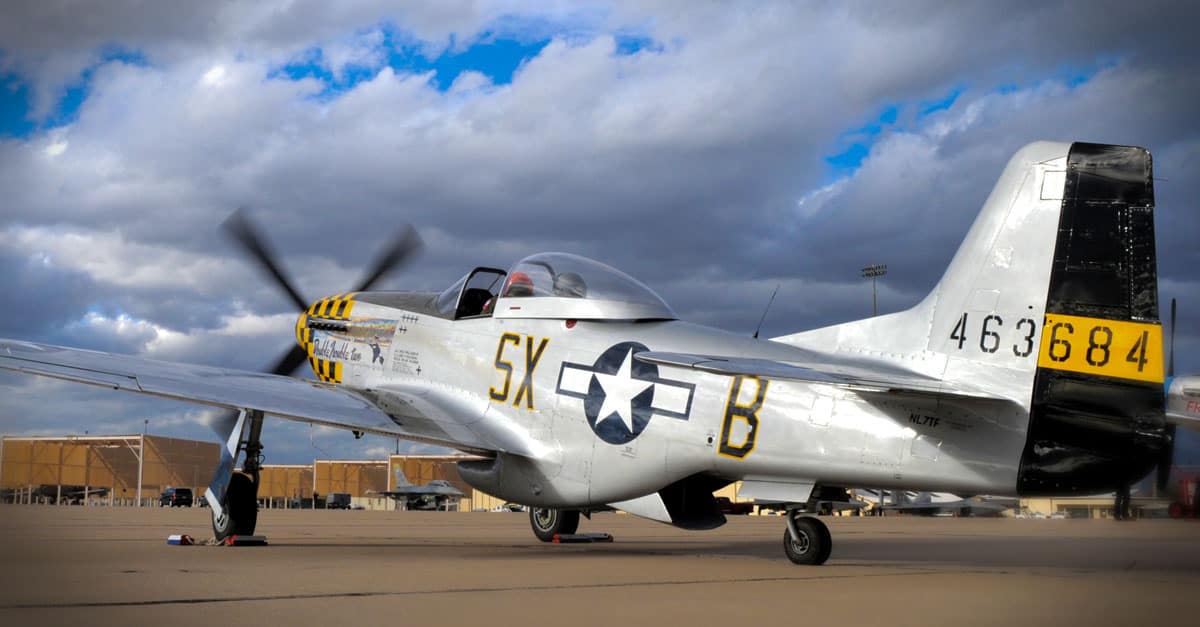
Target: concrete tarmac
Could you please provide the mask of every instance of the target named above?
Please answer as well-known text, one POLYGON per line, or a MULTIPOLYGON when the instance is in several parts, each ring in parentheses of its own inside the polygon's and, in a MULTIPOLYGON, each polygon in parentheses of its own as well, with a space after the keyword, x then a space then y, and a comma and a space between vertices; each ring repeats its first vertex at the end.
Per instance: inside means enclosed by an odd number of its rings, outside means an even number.
POLYGON ((711 532, 687 532, 625 515, 599 514, 580 529, 613 533, 613 544, 551 545, 534 540, 525 514, 337 511, 263 511, 258 528, 271 541, 268 547, 178 547, 164 542, 174 532, 209 538, 208 510, 10 506, 0 507, 0 625, 322 625, 339 624, 764 625, 794 623, 825 625, 1087 625, 1200 624, 1200 522, 911 518, 825 518, 835 541, 831 562, 822 567, 795 567, 782 555, 783 518, 733 516, 725 527, 711 532))

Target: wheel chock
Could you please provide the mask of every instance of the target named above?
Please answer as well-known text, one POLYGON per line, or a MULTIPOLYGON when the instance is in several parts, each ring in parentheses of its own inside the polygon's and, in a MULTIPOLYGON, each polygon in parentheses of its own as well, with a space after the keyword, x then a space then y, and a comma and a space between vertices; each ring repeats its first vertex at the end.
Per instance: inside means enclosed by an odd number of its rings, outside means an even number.
POLYGON ((170 545, 188 546, 196 544, 194 540, 190 535, 183 534, 168 535, 167 544, 170 545))
POLYGON ((225 539, 223 544, 226 546, 265 546, 268 544, 266 536, 258 535, 232 535, 225 539))
POLYGON ((554 544, 576 543, 613 542, 613 535, 606 533, 586 533, 582 534, 555 534, 551 540, 554 544))

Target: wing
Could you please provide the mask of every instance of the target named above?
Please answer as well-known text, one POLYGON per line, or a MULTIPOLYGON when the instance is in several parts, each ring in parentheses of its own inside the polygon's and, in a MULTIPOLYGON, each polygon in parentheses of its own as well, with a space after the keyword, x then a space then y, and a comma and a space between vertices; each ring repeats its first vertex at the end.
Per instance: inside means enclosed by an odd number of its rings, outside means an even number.
POLYGON ((430 490, 425 489, 420 486, 416 486, 409 488, 374 492, 377 494, 395 498, 396 497, 419 496, 433 494, 430 490))
POLYGON ((909 372, 857 364, 840 366, 831 364, 807 365, 765 359, 726 357, 664 352, 647 351, 635 354, 635 359, 653 364, 688 368, 709 373, 732 376, 743 375, 825 384, 866 392, 893 393, 926 396, 957 396, 975 399, 1006 401, 1010 399, 993 395, 985 391, 958 383, 951 383, 909 372))
POLYGON ((257 410, 287 419, 425 442, 476 453, 499 451, 537 457, 543 452, 521 431, 497 416, 485 417, 487 402, 445 390, 408 385, 389 386, 368 392, 283 376, 154 360, 79 349, 0 339, 0 369, 73 381, 125 391, 187 401, 224 408, 257 410))

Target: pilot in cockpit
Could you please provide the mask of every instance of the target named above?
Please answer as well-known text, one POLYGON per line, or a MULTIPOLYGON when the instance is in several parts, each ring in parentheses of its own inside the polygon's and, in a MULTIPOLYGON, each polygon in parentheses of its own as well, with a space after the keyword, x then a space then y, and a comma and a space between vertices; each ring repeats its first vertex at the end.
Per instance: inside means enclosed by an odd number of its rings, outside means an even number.
POLYGON ((514 271, 510 276, 502 296, 509 297, 526 297, 534 295, 533 283, 528 274, 518 271, 514 271))
POLYGON ((533 285, 531 279, 526 273, 518 271, 514 271, 508 278, 505 285, 499 294, 488 299, 484 304, 480 313, 484 315, 490 315, 493 311, 496 299, 501 296, 506 297, 525 297, 533 295, 533 285))
POLYGON ((555 275, 553 282, 553 291, 555 295, 560 297, 581 298, 586 298, 587 294, 587 289, 583 278, 578 273, 572 272, 563 272, 555 275))

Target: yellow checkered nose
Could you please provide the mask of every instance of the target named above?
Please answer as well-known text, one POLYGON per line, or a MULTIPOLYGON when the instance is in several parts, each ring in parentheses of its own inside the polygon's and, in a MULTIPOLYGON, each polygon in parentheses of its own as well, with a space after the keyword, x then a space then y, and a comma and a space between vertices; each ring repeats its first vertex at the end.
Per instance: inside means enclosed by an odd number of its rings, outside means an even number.
POLYGON ((318 300, 299 316, 296 325, 296 338, 298 343, 305 351, 311 367, 320 380, 324 382, 340 383, 342 376, 342 363, 326 358, 317 348, 321 333, 344 331, 346 327, 345 321, 349 320, 355 303, 353 299, 357 292, 336 295, 318 300))

